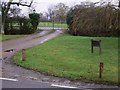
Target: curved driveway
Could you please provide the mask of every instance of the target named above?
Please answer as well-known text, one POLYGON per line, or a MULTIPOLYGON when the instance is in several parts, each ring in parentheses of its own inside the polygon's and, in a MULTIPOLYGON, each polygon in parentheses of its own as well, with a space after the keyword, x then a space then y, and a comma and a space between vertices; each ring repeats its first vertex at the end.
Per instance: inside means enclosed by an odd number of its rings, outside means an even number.
POLYGON ((56 87, 73 88, 105 88, 115 88, 118 86, 101 85, 103 84, 86 83, 79 81, 71 81, 64 78, 60 78, 51 76, 44 75, 38 72, 33 71, 31 70, 27 70, 19 66, 17 66, 11 62, 11 56, 15 54, 18 51, 24 48, 29 48, 39 44, 41 44, 49 40, 58 36, 59 35, 63 34, 63 31, 61 30, 56 30, 53 32, 52 33, 49 29, 48 31, 42 31, 41 33, 35 34, 35 35, 24 38, 22 38, 14 40, 5 41, 1 44, 3 45, 2 52, 3 56, 2 65, 2 77, 6 78, 15 79, 17 80, 16 84, 15 82, 3 80, 3 84, 2 82, 4 88, 35 88, 51 88, 56 87), (13 52, 3 52, 10 49, 13 49, 13 52))

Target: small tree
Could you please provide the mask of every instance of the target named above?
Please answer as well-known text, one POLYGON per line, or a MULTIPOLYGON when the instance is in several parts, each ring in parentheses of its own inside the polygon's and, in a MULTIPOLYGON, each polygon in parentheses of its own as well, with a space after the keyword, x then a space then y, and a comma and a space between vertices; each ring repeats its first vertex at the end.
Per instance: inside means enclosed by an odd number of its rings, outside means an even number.
POLYGON ((30 21, 34 30, 36 30, 39 23, 39 19, 40 17, 38 13, 32 13, 30 14, 29 15, 30 21))

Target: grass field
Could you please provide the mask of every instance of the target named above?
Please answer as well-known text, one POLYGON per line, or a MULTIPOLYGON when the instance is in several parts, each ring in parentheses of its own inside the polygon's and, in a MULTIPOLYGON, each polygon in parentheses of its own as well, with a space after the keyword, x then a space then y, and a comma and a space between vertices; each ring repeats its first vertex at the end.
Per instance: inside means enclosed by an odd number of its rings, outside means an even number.
POLYGON ((14 39, 24 37, 29 35, 0 35, 0 40, 2 40, 2 41, 14 39))
MULTIPOLYGON (((51 22, 40 22, 39 25, 39 27, 53 27, 53 23, 51 22)), ((67 28, 67 24, 55 23, 54 22, 54 27, 57 28, 67 28)))
POLYGON ((114 84, 118 82, 118 40, 117 38, 107 37, 91 37, 75 36, 71 36, 66 34, 62 36, 61 36, 42 44, 32 48, 28 49, 27 48, 26 54, 27 56, 26 61, 22 61, 21 58, 21 52, 17 53, 15 57, 14 55, 14 62, 17 64, 26 68, 32 69, 46 74, 51 75, 68 78, 68 79, 73 80, 80 80, 100 82, 104 83, 108 82, 114 84), (93 53, 91 53, 90 44, 90 42, 92 38, 95 39, 101 39, 102 41, 102 53, 100 56, 97 48, 93 49, 96 51, 93 53), (100 79, 99 78, 99 66, 100 62, 103 62, 104 64, 104 75, 102 80, 100 79))

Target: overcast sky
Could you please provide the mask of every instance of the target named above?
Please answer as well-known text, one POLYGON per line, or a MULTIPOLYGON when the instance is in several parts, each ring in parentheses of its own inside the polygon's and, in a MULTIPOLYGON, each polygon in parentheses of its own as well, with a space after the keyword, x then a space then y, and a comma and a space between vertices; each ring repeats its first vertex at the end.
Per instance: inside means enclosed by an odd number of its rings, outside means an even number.
MULTIPOLYGON (((56 5, 56 4, 61 2, 66 4, 66 5, 70 7, 76 5, 76 4, 80 4, 81 2, 88 1, 97 2, 101 0, 35 0, 34 0, 33 5, 33 7, 35 7, 36 12, 41 13, 39 12, 45 13, 43 12, 47 12, 48 8, 48 7, 56 5)), ((30 12, 29 11, 27 7, 20 6, 21 9, 22 7, 22 13, 26 14, 26 13, 30 12)), ((102 0, 104 2, 112 1, 114 3, 118 2, 118 0, 102 0)), ((30 0, 24 0, 22 1, 30 2, 30 0)), ((18 1, 20 0, 13 0, 17 2, 18 1)), ((6 0, 2 0, 4 1, 6 0)))

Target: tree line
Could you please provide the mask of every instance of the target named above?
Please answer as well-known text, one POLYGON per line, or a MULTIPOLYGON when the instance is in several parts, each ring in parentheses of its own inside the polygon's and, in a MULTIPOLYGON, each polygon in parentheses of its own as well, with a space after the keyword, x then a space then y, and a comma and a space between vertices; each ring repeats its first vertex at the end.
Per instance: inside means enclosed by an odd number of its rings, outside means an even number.
POLYGON ((69 12, 69 7, 63 3, 57 3, 59 4, 52 6, 54 5, 50 5, 48 8, 47 12, 44 13, 46 14, 40 13, 40 18, 41 16, 40 21, 48 21, 52 22, 54 19, 54 22, 65 23, 66 23, 66 18, 68 10, 69 12))

